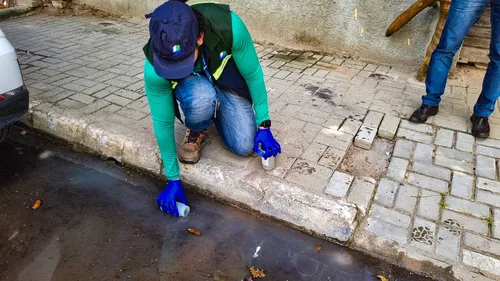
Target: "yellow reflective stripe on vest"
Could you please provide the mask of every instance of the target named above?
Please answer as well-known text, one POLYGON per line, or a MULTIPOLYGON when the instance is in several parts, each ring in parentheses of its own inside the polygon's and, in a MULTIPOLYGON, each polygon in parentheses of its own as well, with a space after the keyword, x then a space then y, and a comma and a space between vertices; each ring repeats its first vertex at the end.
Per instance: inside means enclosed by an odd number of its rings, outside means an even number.
POLYGON ((220 66, 213 75, 216 80, 218 80, 222 74, 224 70, 224 69, 227 64, 229 60, 230 58, 231 60, 232 55, 227 55, 223 60, 220 66))
POLYGON ((178 82, 171 81, 172 89, 175 89, 178 84, 178 82))

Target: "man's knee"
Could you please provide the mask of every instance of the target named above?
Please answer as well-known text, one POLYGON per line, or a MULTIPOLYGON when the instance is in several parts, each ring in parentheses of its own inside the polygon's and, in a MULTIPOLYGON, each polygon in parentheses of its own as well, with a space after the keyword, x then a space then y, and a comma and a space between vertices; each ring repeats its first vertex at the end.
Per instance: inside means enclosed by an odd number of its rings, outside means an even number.
POLYGON ((251 141, 246 140, 248 141, 241 141, 243 142, 235 141, 234 144, 233 143, 232 147, 229 147, 232 152, 240 156, 244 156, 242 157, 249 156, 253 151, 253 140, 251 141))
POLYGON ((212 84, 206 79, 202 77, 193 75, 181 80, 176 87, 175 92, 177 98, 186 117, 191 117, 195 119, 209 119, 213 114, 215 109, 216 91, 212 84))

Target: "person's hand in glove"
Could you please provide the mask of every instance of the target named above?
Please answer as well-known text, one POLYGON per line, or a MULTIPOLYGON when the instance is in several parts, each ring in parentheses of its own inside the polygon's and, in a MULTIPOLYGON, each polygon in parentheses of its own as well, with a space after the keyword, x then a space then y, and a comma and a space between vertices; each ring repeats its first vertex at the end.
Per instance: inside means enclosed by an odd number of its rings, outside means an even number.
POLYGON ((258 130, 254 142, 254 151, 258 154, 265 159, 267 159, 270 157, 275 157, 281 153, 281 147, 279 143, 275 139, 270 129, 270 125, 266 127, 261 126, 258 130))
POLYGON ((166 187, 158 197, 156 201, 162 211, 169 214, 173 216, 179 216, 178 210, 177 208, 176 201, 178 201, 186 205, 188 205, 184 195, 181 180, 169 180, 166 187))

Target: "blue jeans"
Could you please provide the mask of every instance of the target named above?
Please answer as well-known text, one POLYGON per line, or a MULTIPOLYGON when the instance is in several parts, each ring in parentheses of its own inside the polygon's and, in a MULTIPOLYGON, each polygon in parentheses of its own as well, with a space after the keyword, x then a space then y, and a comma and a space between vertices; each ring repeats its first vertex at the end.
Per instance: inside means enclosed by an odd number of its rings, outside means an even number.
MULTIPOLYGON (((439 43, 431 58, 426 78, 426 85, 427 93, 423 98, 423 104, 432 106, 438 105, 445 90, 447 77, 451 67, 454 56, 459 49, 467 34, 471 27, 477 22, 484 12, 490 2, 489 0, 452 0, 447 20, 439 43)), ((491 14, 492 34, 489 56, 490 60, 484 80, 482 91, 474 108, 474 114, 478 116, 487 117, 493 113, 496 101, 500 94, 500 0, 491 0, 492 10, 491 14)))
POLYGON ((242 156, 246 156, 252 153, 257 129, 254 110, 251 102, 244 98, 237 95, 230 90, 217 88, 212 85, 208 79, 202 76, 192 75, 180 80, 175 90, 176 97, 184 114, 186 127, 195 132, 200 132, 206 130, 210 127, 215 112, 215 117, 214 122, 218 133, 221 137, 228 148, 233 152, 242 156))

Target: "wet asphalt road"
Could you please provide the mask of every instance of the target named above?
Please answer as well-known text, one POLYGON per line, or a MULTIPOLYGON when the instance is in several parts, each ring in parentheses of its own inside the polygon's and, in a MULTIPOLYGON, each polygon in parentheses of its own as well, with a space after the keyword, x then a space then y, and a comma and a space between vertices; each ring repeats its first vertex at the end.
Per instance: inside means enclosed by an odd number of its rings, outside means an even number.
POLYGON ((155 198, 164 186, 164 182, 141 174, 123 169, 110 162, 91 156, 73 152, 61 144, 56 144, 32 132, 22 135, 19 127, 8 142, 0 146, 0 280, 40 281, 59 280, 172 280, 180 281, 217 280, 237 281, 249 277, 248 265, 265 269, 266 280, 340 281, 345 280, 378 280, 374 275, 381 274, 391 280, 430 280, 351 250, 296 231, 266 218, 261 218, 197 194, 187 193, 192 212, 187 218, 173 218, 161 213, 155 204, 155 198), (204 234, 196 237, 185 232, 190 226, 199 230, 204 234), (37 211, 30 208, 37 198, 44 202, 37 211), (317 245, 322 248, 316 253, 317 245))

